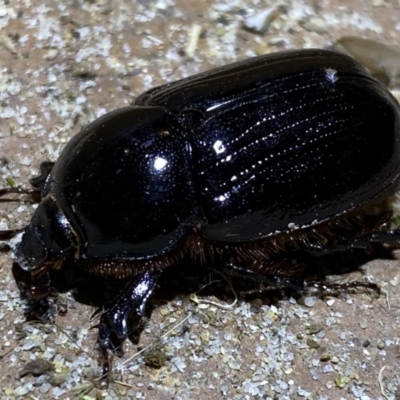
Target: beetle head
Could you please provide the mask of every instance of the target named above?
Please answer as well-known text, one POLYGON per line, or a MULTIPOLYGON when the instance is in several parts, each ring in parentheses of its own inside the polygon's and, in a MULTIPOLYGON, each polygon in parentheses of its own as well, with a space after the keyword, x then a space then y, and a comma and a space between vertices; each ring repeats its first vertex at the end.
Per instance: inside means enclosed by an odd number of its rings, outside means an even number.
POLYGON ((14 253, 17 262, 24 270, 31 271, 42 267, 46 264, 50 263, 54 264, 56 261, 61 260, 67 255, 73 253, 76 247, 74 236, 69 223, 56 202, 52 196, 48 195, 40 203, 30 223, 24 230, 21 241, 17 244, 14 253))

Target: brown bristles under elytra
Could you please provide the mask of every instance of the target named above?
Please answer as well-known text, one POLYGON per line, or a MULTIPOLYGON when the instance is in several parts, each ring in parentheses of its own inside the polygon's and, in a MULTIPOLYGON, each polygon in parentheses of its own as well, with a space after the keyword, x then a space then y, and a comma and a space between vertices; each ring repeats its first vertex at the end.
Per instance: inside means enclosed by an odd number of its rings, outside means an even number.
POLYGON ((201 228, 197 227, 176 250, 162 256, 140 261, 107 261, 91 262, 84 266, 87 271, 98 276, 109 277, 116 279, 126 279, 144 271, 159 271, 175 264, 187 255, 204 265, 218 268, 218 259, 229 259, 232 263, 246 266, 254 272, 265 275, 281 274, 287 276, 293 275, 298 276, 307 267, 294 256, 300 251, 312 251, 317 246, 329 249, 340 243, 350 243, 355 239, 373 232, 389 230, 393 213, 390 205, 395 201, 391 198, 380 203, 364 207, 306 228, 290 230, 254 241, 242 243, 212 242, 205 239, 201 236, 201 228))
POLYGON ((90 263, 84 264, 86 271, 95 275, 107 278, 120 279, 127 279, 141 272, 148 271, 160 271, 175 264, 185 256, 186 250, 182 245, 178 249, 165 255, 159 257, 155 257, 147 260, 134 261, 130 260, 120 261, 108 260, 95 262, 91 261, 90 263))

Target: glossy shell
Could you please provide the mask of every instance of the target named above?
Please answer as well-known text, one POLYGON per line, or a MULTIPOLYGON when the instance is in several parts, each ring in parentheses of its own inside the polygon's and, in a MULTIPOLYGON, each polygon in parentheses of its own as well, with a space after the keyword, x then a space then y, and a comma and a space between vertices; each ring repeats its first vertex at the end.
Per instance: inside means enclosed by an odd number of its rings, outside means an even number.
POLYGON ((153 89, 140 96, 135 103, 139 105, 160 105, 178 117, 190 133, 193 154, 195 177, 203 217, 201 233, 207 238, 218 241, 248 241, 291 229, 309 226, 375 201, 379 196, 392 194, 396 190, 400 169, 400 146, 399 105, 387 89, 369 75, 359 63, 343 54, 322 50, 301 50, 274 54, 247 60, 153 89))
MULTIPOLYGON (((58 218, 60 230, 55 224, 42 228, 43 241, 48 249, 54 249, 52 258, 48 254, 46 259, 57 259, 60 255, 60 240, 64 241, 63 234, 70 228, 68 235, 82 260, 109 259, 117 257, 141 259, 161 254, 176 246, 199 219, 193 212, 197 200, 194 188, 190 143, 181 127, 161 107, 125 107, 106 115, 86 127, 69 142, 58 159, 43 189, 42 200, 30 225, 32 227, 44 225, 42 218, 47 219, 54 214, 54 208, 58 208, 63 215, 58 218)), ((21 255, 29 252, 21 250, 21 255)))

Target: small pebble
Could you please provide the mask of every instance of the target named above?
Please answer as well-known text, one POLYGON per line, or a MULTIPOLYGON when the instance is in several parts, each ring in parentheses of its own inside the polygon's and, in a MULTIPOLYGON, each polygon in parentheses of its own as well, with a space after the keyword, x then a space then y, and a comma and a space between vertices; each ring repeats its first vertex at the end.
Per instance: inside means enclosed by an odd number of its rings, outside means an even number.
POLYGON ((363 321, 360 321, 359 325, 361 329, 366 329, 368 326, 368 324, 366 320, 364 319, 361 320, 363 321))
POLYGON ((316 349, 320 347, 320 344, 314 340, 312 339, 307 339, 307 345, 311 348, 312 348, 316 349))
POLYGON ((330 360, 331 359, 331 355, 329 353, 325 353, 320 356, 320 361, 325 362, 330 360))
POLYGON ((379 350, 383 350, 385 348, 385 344, 381 341, 379 341, 377 345, 377 347, 379 350))

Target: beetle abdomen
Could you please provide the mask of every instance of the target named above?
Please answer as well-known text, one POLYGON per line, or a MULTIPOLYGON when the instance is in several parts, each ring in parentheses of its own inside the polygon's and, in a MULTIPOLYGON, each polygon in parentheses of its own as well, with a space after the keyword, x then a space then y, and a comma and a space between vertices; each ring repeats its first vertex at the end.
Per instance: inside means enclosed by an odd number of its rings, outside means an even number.
POLYGON ((154 89, 140 97, 138 102, 161 105, 179 111, 185 125, 185 114, 198 110, 201 114, 198 124, 191 135, 195 161, 196 184, 200 191, 200 198, 205 220, 201 232, 206 238, 219 241, 249 241, 272 234, 321 222, 355 208, 376 201, 381 194, 389 195, 395 191, 400 170, 399 153, 400 124, 398 104, 386 88, 376 81, 356 62, 345 55, 323 50, 306 50, 272 55, 250 61, 246 70, 244 62, 216 70, 170 85, 154 89), (215 85, 211 95, 200 102, 201 94, 211 84, 215 85))
POLYGON ((329 81, 324 70, 281 82, 275 81, 263 96, 258 91, 233 105, 221 106, 208 113, 203 129, 196 139, 198 159, 197 170, 203 209, 208 222, 201 232, 210 239, 234 241, 250 240, 288 229, 288 223, 295 227, 308 226, 372 201, 383 192, 394 191, 393 183, 397 181, 400 172, 399 153, 400 123, 397 104, 380 85, 365 78, 348 77, 339 71, 335 82, 329 81))

